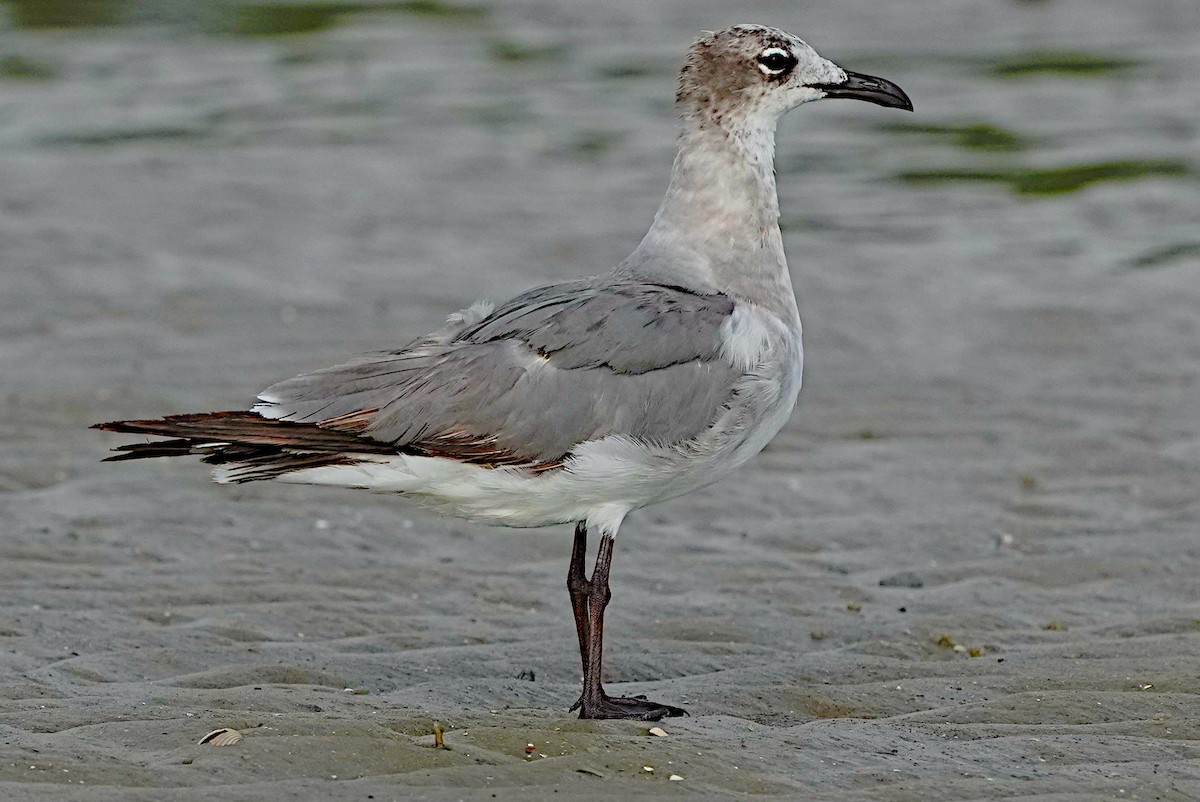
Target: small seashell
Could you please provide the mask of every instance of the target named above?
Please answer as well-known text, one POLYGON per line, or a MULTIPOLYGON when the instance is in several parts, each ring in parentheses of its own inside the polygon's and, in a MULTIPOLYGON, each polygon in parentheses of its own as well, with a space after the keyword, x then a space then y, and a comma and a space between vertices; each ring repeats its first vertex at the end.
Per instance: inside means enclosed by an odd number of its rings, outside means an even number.
POLYGON ((656 727, 649 728, 649 734, 653 736, 660 737, 667 737, 668 733, 660 727, 656 727))
POLYGON ((955 652, 961 653, 966 651, 966 647, 961 644, 956 644, 951 648, 955 652))
POLYGON ((213 746, 230 746, 239 743, 242 739, 242 735, 236 730, 229 728, 221 728, 210 732, 203 737, 198 743, 198 745, 209 744, 213 746))
POLYGON ((643 770, 648 773, 653 773, 655 769, 651 766, 646 765, 648 766, 643 766, 643 770))
POLYGON ((669 776, 669 781, 682 781, 683 777, 677 774, 673 774, 669 776))

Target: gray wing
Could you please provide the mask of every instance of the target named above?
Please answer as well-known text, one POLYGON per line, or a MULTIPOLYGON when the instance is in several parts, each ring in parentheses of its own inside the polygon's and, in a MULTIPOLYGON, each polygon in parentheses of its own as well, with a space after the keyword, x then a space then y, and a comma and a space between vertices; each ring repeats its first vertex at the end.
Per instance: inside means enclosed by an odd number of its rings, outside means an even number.
POLYGON ((448 456, 485 464, 548 467, 559 464, 580 442, 617 434, 662 445, 688 440, 709 427, 729 398, 740 371, 720 357, 722 324, 733 311, 733 301, 724 295, 701 295, 676 287, 629 281, 589 280, 538 288, 515 298, 493 312, 458 318, 458 324, 396 351, 373 354, 350 363, 283 381, 265 390, 253 410, 266 417, 347 431, 405 452, 448 456))

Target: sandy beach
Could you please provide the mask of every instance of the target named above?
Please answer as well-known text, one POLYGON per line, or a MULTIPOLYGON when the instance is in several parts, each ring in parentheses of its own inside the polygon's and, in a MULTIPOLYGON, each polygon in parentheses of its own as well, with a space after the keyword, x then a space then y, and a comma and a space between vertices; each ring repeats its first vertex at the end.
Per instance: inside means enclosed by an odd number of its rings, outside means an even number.
POLYGON ((69 0, 0 1, 0 785, 3 800, 235 800, 769 798, 846 800, 1200 800, 1200 9, 1173 0, 986 0, 807 4, 542 0, 283 4, 101 1, 80 21, 69 0), (896 80, 915 100, 914 116, 854 103, 816 103, 787 117, 778 135, 781 221, 805 330, 806 382, 792 423, 756 461, 711 489, 630 515, 617 544, 606 646, 607 683, 690 709, 654 737, 645 723, 580 721, 566 711, 578 693, 579 665, 565 584, 570 528, 508 531, 437 518, 385 495, 277 485, 216 486, 195 460, 99 464, 122 438, 86 429, 95 421, 247 407, 264 386, 369 349, 398 346, 473 301, 611 268, 633 248, 650 222, 671 168, 675 69, 698 32, 748 20, 788 28, 846 67, 896 80), (231 747, 196 743, 222 726, 243 734, 231 747))

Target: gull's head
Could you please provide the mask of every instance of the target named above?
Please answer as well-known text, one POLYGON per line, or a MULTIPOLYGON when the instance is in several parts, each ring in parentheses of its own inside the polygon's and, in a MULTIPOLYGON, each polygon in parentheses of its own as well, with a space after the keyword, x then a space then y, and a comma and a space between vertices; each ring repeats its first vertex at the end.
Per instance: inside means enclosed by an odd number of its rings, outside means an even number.
POLYGON ((779 29, 756 25, 738 25, 708 35, 695 43, 689 51, 681 72, 676 100, 681 115, 702 125, 711 124, 736 127, 746 124, 773 124, 785 112, 804 103, 825 98, 846 98, 863 100, 886 107, 913 110, 911 102, 903 90, 890 81, 848 71, 821 56, 803 40, 779 29))

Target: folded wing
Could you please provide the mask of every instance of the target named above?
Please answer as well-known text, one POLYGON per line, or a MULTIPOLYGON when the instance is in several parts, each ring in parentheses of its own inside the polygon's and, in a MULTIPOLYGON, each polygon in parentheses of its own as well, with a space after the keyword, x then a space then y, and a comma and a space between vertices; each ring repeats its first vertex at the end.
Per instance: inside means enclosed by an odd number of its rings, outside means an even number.
POLYGON ((466 320, 458 328, 420 340, 402 350, 369 355, 347 364, 286 380, 263 391, 253 411, 264 417, 353 434, 374 444, 384 443, 401 452, 450 457, 495 466, 555 467, 581 442, 616 435, 662 445, 687 441, 708 428, 729 399, 740 372, 721 357, 721 327, 733 311, 733 301, 724 295, 701 295, 676 287, 615 280, 589 280, 540 288, 518 296, 488 315, 466 320))

